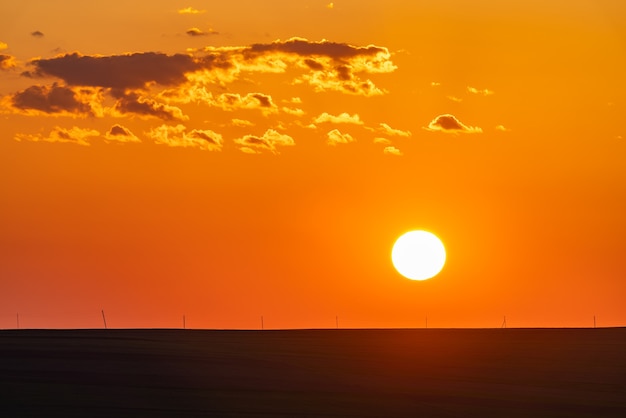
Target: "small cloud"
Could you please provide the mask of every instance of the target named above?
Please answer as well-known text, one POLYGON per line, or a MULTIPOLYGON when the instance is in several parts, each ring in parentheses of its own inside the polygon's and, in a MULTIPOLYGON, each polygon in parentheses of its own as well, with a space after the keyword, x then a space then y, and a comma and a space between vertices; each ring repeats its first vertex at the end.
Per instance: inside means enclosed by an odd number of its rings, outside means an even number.
POLYGON ((377 137, 372 141, 376 144, 389 145, 391 144, 391 140, 381 137, 377 137))
POLYGON ((4 42, 0 41, 0 50, 8 49, 8 44, 4 42))
POLYGON ((335 129, 327 133, 327 144, 334 146, 338 144, 345 144, 355 142, 355 139, 349 134, 342 134, 339 130, 335 129))
POLYGON ((495 128, 495 130, 502 132, 510 132, 510 129, 509 129, 502 125, 497 125, 495 128))
POLYGON ((314 123, 322 123, 326 122, 331 123, 347 123, 351 124, 364 125, 360 118, 358 114, 351 115, 347 113, 342 113, 337 116, 331 115, 325 112, 315 118, 314 123))
POLYGON ((478 127, 471 127, 466 125, 462 123, 454 116, 450 114, 446 114, 438 116, 430 122, 426 130, 432 131, 436 131, 448 133, 481 133, 482 129, 478 127))
POLYGON ((218 106, 227 111, 232 111, 238 109, 256 109, 261 110, 264 114, 276 112, 278 109, 271 96, 259 92, 255 93, 249 93, 243 96, 237 93, 222 93, 212 104, 218 106))
POLYGON ((247 135, 241 138, 235 139, 235 143, 241 145, 240 150, 245 153, 260 153, 263 151, 268 151, 274 154, 279 154, 278 147, 291 146, 295 145, 293 138, 286 134, 282 134, 273 129, 269 129, 260 137, 251 135, 247 135))
POLYGON ((206 10, 199 10, 192 7, 185 7, 187 8, 180 9, 176 12, 179 14, 202 14, 206 12, 206 10))
POLYGON ((138 143, 142 141, 130 131, 126 128, 118 124, 112 126, 110 130, 105 133, 105 139, 109 141, 119 142, 124 143, 138 143))
POLYGON ((299 108, 295 108, 283 107, 282 110, 283 112, 296 116, 300 116, 304 115, 305 112, 301 109, 299 108))
POLYGON ((194 27, 189 29, 186 32, 187 35, 195 37, 200 36, 204 36, 215 35, 220 34, 212 29, 208 29, 210 30, 206 32, 198 28, 194 27))
POLYGON ((387 155, 401 156, 403 155, 401 151, 397 148, 393 146, 388 146, 384 148, 383 152, 387 155))
POLYGON ((86 139, 90 137, 96 137, 100 135, 98 131, 89 129, 85 129, 77 127, 73 127, 69 129, 63 128, 56 126, 47 136, 39 134, 17 134, 14 140, 21 141, 60 143, 71 143, 84 146, 90 146, 90 143, 86 139))
POLYGON ((127 93, 122 93, 117 98, 118 100, 115 105, 115 110, 121 114, 128 114, 130 113, 145 117, 154 117, 165 120, 186 120, 190 118, 183 114, 182 110, 177 107, 159 103, 152 99, 139 96, 136 92, 129 92, 127 93))
POLYGON ((207 151, 221 151, 223 144, 223 139, 221 135, 210 130, 195 130, 187 131, 186 127, 181 124, 174 126, 162 125, 150 131, 146 134, 156 142, 154 143, 166 145, 171 147, 196 148, 207 151))
POLYGON ((390 127, 388 124, 384 123, 380 123, 380 130, 386 134, 389 135, 394 136, 409 137, 412 135, 410 131, 404 131, 390 127))
POLYGON ((328 9, 333 9, 334 7, 334 3, 332 2, 326 5, 327 10, 328 9))
POLYGON ((454 96, 447 96, 448 99, 454 102, 458 103, 462 102, 462 99, 454 96))
POLYGON ((617 134, 616 139, 621 140, 623 139, 623 136, 622 135, 618 135, 617 134))
POLYGON ((302 102, 301 98, 299 97, 292 97, 289 102, 295 104, 301 104, 302 102))
POLYGON ((431 83, 430 81, 430 86, 435 87, 441 86, 441 83, 433 81, 431 83))
POLYGON ((243 127, 247 127, 255 125, 251 122, 247 120, 233 118, 232 120, 231 118, 231 124, 234 126, 243 127))
POLYGON ((37 30, 38 31, 31 32, 31 35, 35 37, 39 37, 40 38, 44 36, 44 35, 41 31, 37 30))
POLYGON ((492 95, 494 94, 494 92, 488 89, 479 89, 469 86, 467 87, 467 91, 473 94, 477 94, 485 96, 492 95))
POLYGON ((6 55, 0 54, 0 69, 5 70, 7 70, 16 67, 16 62, 15 58, 9 55, 6 55))

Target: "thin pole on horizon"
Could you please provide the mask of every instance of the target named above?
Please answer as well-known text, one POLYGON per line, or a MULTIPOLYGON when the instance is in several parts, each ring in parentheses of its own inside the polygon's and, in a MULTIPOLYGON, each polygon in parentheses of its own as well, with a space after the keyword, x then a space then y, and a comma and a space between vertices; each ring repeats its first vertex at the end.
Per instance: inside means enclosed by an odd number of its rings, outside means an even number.
POLYGON ((506 316, 504 316, 504 318, 501 328, 505 328, 507 327, 506 322, 506 316))
POLYGON ((184 313, 183 316, 183 329, 186 329, 186 319, 184 313))
POLYGON ((101 312, 102 314, 103 321, 104 327, 104 329, 107 329, 107 325, 105 315, 103 308, 101 312))

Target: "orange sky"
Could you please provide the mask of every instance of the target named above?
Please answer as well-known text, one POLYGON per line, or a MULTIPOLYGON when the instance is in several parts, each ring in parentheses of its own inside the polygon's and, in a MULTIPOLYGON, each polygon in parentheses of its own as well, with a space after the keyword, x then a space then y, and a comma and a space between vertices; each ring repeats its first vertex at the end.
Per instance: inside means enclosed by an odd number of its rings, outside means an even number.
POLYGON ((158 0, 92 2, 25 0, 0 4, 0 328, 14 328, 18 312, 22 328, 101 327, 104 308, 109 327, 180 327, 185 314, 189 328, 259 328, 262 315, 266 328, 334 327, 336 315, 343 327, 422 327, 426 319, 431 327, 499 327, 506 314, 508 327, 593 326, 626 325, 626 127, 626 3, 617 0, 537 1, 273 1, 186 2, 158 0), (447 264, 437 278, 422 282, 407 281, 394 270, 389 256, 396 237, 411 229, 426 229, 440 236, 448 251, 447 264))

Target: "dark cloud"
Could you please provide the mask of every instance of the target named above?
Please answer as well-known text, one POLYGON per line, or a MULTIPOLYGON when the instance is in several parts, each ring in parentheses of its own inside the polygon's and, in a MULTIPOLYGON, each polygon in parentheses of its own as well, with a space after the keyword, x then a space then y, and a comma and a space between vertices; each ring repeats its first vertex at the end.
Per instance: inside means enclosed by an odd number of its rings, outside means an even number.
POLYGON ((215 137, 215 134, 210 131, 197 130, 193 129, 188 135, 189 138, 193 138, 209 142, 210 143, 221 147, 222 144, 221 137, 215 137))
POLYGON ((388 54, 388 49, 371 45, 366 47, 357 47, 343 43, 337 43, 324 40, 319 42, 312 42, 305 39, 293 38, 283 42, 277 41, 267 44, 254 44, 247 49, 247 54, 252 55, 263 54, 267 52, 280 52, 305 56, 324 56, 332 58, 336 60, 348 59, 360 56, 374 56, 380 54, 388 54))
POLYGON ((118 96, 118 100, 115 106, 116 110, 123 114, 130 113, 145 116, 150 116, 165 120, 182 120, 187 118, 182 113, 179 108, 159 103, 151 99, 142 97, 134 92, 132 92, 118 96))
POLYGON ((352 79, 351 70, 348 66, 344 65, 340 65, 335 68, 335 70, 337 74, 337 78, 340 80, 344 81, 348 81, 352 79))
POLYGON ((16 66, 15 62, 15 58, 9 55, 6 55, 0 54, 0 69, 8 69, 12 68, 16 66))
POLYGON ((37 37, 43 37, 44 35, 41 31, 37 30, 33 32, 31 32, 31 34, 32 36, 37 37))
POLYGON ((141 142, 130 130, 118 124, 113 125, 109 131, 105 133, 105 139, 109 141, 120 143, 141 142))
POLYGON ((205 36, 208 34, 204 32, 197 28, 191 28, 186 31, 187 36, 188 35, 193 36, 205 36))
POLYGON ((64 112, 90 114, 92 113, 91 106, 78 100, 76 94, 71 88, 60 86, 55 83, 51 87, 43 86, 32 86, 15 94, 12 98, 13 107, 25 110, 30 109, 38 110, 47 113, 57 113, 64 112))
POLYGON ((202 31, 202 30, 195 27, 188 29, 186 32, 187 35, 195 37, 198 36, 203 36, 216 35, 219 33, 217 32, 212 30, 206 31, 208 32, 202 31))
POLYGON ((118 136, 129 136, 130 132, 125 128, 117 124, 112 127, 111 128, 108 132, 109 135, 118 136))
POLYGON ((271 96, 259 93, 253 93, 249 95, 255 99, 259 102, 260 107, 269 108, 273 107, 274 105, 271 96))
POLYGON ((460 122, 454 115, 448 114, 444 114, 438 116, 430 122, 426 129, 431 131, 435 131, 457 133, 478 133, 482 132, 482 128, 468 126, 460 122))
POLYGON ((156 83, 167 86, 180 84, 187 80, 184 74, 212 66, 213 57, 204 57, 200 63, 192 57, 184 54, 167 55, 162 53, 147 52, 127 55, 101 56, 86 56, 76 53, 68 54, 49 59, 38 59, 31 62, 37 69, 30 75, 59 77, 69 85, 96 86, 123 89, 143 88, 149 83, 156 83))
POLYGON ((313 70, 320 71, 324 70, 324 65, 312 59, 305 59, 304 62, 309 68, 313 70))

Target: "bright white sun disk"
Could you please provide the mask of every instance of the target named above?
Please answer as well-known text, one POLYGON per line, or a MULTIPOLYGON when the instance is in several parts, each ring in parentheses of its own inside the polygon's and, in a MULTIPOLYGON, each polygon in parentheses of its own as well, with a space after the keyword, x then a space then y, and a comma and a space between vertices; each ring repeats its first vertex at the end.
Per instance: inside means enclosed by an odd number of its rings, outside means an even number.
POLYGON ((405 277, 414 280, 425 280, 433 277, 441 271, 446 261, 446 253, 444 245, 438 237, 427 231, 418 230, 408 232, 398 238, 393 247, 392 252, 392 261, 394 266, 399 273, 405 277))

